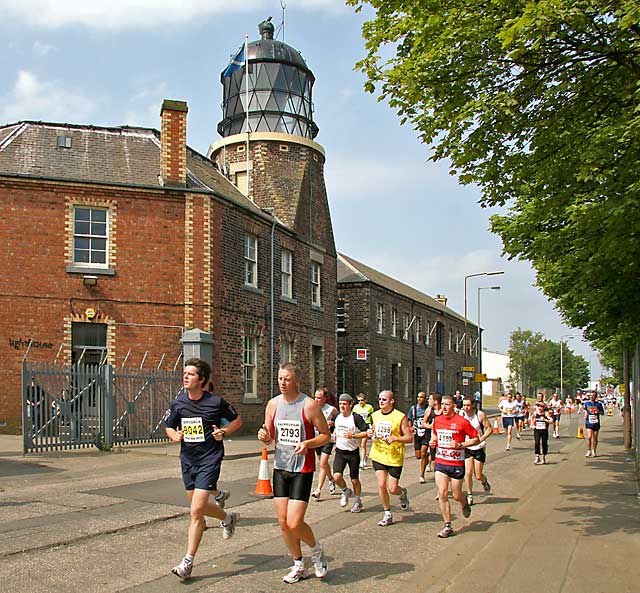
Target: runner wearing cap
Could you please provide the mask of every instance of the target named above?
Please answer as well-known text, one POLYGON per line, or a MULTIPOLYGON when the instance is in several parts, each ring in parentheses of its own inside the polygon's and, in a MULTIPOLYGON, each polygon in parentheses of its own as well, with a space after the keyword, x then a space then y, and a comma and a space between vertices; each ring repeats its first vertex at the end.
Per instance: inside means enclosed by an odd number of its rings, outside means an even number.
POLYGON ((361 483, 359 479, 360 461, 359 439, 366 435, 368 427, 362 417, 352 413, 353 400, 349 394, 344 393, 339 396, 339 413, 334 420, 335 452, 333 469, 335 482, 342 491, 340 502, 341 507, 346 507, 351 496, 355 496, 351 512, 356 513, 362 511, 361 492, 361 483), (352 488, 348 488, 343 476, 344 468, 349 466, 349 472, 352 488))

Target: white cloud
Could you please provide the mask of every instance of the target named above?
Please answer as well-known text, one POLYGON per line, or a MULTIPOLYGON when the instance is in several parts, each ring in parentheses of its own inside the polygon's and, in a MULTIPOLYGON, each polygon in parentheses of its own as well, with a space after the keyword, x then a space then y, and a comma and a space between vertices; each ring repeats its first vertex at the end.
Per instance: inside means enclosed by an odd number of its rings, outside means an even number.
MULTIPOLYGON (((91 28, 119 30, 124 29, 153 29, 163 26, 189 23, 210 16, 273 10, 280 7, 264 0, 68 0, 22 0, 18 3, 14 0, 0 0, 0 17, 11 19, 36 27, 47 29, 54 29, 67 26, 82 26, 91 28)), ((345 11, 343 0, 299 0, 294 7, 298 10, 332 13, 345 11)))
POLYGON ((57 47, 52 45, 36 41, 33 45, 33 51, 36 55, 41 57, 46 55, 54 51, 57 51, 57 47))
POLYGON ((23 120, 72 121, 79 122, 90 117, 96 110, 96 101, 70 89, 63 88, 59 82, 53 81, 41 81, 32 72, 20 70, 12 90, 2 97, 2 106, 0 110, 0 121, 9 122, 23 120))

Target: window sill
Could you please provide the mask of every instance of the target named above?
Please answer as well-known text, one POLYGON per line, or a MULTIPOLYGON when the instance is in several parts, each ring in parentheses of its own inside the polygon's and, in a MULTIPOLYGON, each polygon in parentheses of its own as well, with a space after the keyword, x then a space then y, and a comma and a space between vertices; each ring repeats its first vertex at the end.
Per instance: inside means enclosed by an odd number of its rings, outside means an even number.
POLYGON ((311 307, 312 310, 320 312, 324 312, 324 307, 317 305, 312 304, 311 307))
POLYGON ((262 404, 263 400, 262 396, 260 396, 249 394, 243 394, 242 401, 243 404, 262 404))
POLYGON ((297 300, 287 296, 283 295, 281 295, 280 298, 281 301, 292 304, 296 305, 298 304, 297 300))
POLYGON ((70 265, 66 267, 66 273, 77 274, 103 275, 110 276, 115 276, 115 269, 111 268, 93 267, 86 267, 75 265, 70 265))
POLYGON ((261 289, 250 285, 244 284, 240 287, 244 290, 255 294, 264 295, 264 291, 261 289))

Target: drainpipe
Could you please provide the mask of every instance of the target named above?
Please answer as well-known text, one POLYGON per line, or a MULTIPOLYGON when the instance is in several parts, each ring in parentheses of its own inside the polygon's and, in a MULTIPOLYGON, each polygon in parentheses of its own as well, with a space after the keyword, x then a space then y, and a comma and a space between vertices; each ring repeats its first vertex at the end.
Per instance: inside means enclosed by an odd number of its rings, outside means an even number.
POLYGON ((274 298, 275 254, 275 220, 272 224, 271 235, 271 252, 270 273, 271 277, 270 286, 270 376, 270 382, 269 391, 270 399, 274 398, 274 324, 274 311, 275 307, 274 298))

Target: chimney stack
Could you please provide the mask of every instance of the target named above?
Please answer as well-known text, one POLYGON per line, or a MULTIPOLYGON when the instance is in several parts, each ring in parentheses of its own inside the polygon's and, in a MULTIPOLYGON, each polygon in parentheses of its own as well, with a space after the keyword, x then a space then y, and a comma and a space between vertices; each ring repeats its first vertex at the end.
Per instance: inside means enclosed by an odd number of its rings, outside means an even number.
POLYGON ((161 143, 160 170, 161 184, 170 187, 186 187, 186 136, 188 107, 186 102, 164 99, 161 110, 161 143))
POLYGON ((446 296, 442 294, 437 294, 435 298, 435 300, 439 302, 443 305, 446 306, 447 304, 447 300, 448 300, 446 296))

